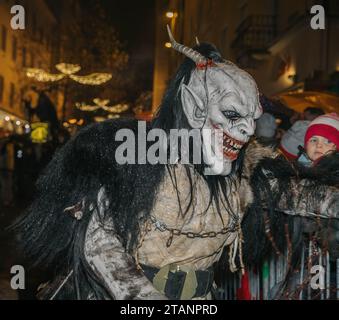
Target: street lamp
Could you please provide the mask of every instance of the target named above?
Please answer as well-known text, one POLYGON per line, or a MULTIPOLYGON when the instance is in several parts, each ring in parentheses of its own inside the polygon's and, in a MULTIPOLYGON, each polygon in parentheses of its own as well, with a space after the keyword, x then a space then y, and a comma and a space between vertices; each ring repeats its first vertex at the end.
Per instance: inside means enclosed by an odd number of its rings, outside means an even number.
POLYGON ((176 18, 178 14, 175 12, 170 11, 166 12, 166 17, 172 19, 172 18, 176 18))

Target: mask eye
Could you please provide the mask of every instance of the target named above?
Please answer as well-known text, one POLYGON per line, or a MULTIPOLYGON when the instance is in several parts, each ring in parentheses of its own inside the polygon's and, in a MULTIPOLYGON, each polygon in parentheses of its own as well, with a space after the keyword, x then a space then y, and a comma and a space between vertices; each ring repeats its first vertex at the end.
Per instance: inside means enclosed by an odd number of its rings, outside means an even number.
POLYGON ((223 111, 224 116, 229 120, 232 121, 236 121, 241 117, 240 114, 234 111, 233 111, 227 110, 229 111, 223 111))

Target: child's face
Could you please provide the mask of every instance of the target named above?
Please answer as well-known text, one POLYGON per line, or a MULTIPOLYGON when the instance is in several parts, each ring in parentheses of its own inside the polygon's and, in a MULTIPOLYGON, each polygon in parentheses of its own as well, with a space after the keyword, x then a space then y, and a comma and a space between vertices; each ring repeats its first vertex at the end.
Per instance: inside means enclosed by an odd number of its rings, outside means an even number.
POLYGON ((311 138, 310 138, 307 143, 306 150, 308 156, 312 161, 316 161, 317 160, 321 157, 331 152, 336 150, 336 146, 334 143, 327 139, 321 136, 316 136, 316 135, 311 138))

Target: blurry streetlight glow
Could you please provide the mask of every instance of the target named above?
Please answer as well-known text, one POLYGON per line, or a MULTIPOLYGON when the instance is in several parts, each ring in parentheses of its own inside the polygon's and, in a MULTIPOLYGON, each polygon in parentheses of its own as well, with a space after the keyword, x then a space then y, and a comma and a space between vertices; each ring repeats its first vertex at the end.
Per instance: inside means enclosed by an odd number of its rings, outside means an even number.
POLYGON ((71 124, 73 124, 77 123, 77 119, 70 119, 68 122, 71 124))
POLYGON ((20 120, 16 121, 16 125, 18 125, 18 126, 22 123, 19 121, 20 120))
POLYGON ((8 116, 6 116, 5 119, 5 121, 10 121, 10 117, 8 116))

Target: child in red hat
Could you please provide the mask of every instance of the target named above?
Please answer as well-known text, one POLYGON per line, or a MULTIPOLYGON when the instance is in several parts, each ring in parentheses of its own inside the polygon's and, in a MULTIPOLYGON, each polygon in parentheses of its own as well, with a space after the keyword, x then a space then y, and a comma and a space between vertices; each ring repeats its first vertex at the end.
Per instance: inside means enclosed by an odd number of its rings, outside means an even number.
POLYGON ((308 159, 305 159, 305 157, 300 157, 299 161, 309 166, 313 166, 319 162, 324 156, 331 154, 336 151, 339 151, 339 118, 338 114, 334 113, 330 113, 318 117, 310 123, 307 129, 304 142, 306 154, 308 159))

